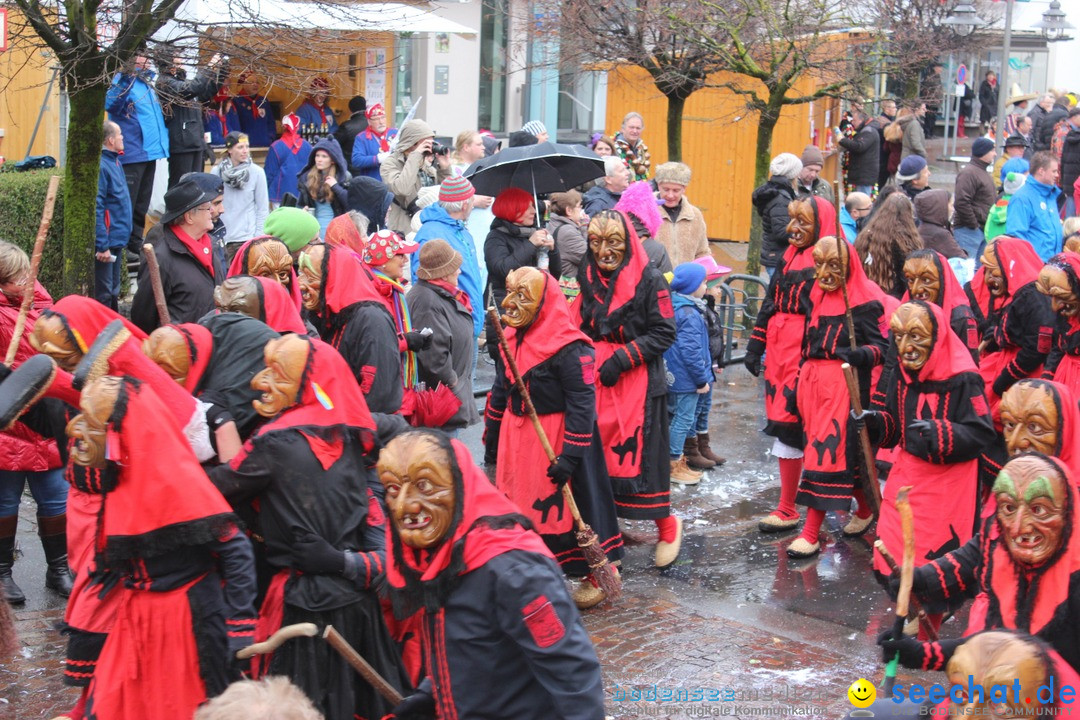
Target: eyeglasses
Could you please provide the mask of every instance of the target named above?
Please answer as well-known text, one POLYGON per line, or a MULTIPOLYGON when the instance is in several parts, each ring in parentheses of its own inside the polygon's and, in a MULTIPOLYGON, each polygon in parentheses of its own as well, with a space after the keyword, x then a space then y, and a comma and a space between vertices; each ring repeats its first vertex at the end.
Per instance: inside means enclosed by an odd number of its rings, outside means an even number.
POLYGON ((204 205, 206 206, 201 206, 194 208, 193 212, 211 212, 214 208, 210 205, 204 205))

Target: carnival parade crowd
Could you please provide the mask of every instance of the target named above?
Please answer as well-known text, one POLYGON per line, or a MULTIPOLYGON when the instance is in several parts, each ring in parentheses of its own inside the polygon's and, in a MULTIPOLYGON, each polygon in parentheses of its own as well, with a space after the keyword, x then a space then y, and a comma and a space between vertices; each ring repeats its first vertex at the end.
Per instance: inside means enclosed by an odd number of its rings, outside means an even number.
MULTIPOLYGON (((318 123, 290 113, 264 170, 251 162, 247 132, 224 133, 225 155, 211 174, 173 153, 164 214, 144 238, 140 180, 156 100, 144 63, 116 79, 103 134, 95 297, 50 298, 18 246, 0 241, 0 339, 16 348, 15 361, 0 368, 4 466, 0 481, 0 588, 9 604, 23 603, 14 551, 20 499, 27 484, 36 504, 49 588, 67 598, 65 682, 83 690, 68 719, 128 720, 147 718, 604 718, 605 695, 599 660, 579 614, 617 599, 623 548, 619 518, 655 523, 655 567, 675 564, 683 540, 683 522, 671 511, 671 483, 694 485, 725 462, 708 430, 713 388, 730 340, 717 315, 726 269, 712 258, 702 212, 689 201, 692 168, 676 161, 652 167, 641 114, 627 113, 617 134, 592 138, 596 180, 544 198, 512 186, 491 197, 478 194, 465 170, 500 147, 491 135, 469 130, 444 154, 423 119, 389 129, 384 108, 357 101, 342 143, 322 85, 312 87, 318 123), (141 262, 129 318, 119 314, 119 262, 130 248, 141 262), (497 371, 480 417, 472 385, 479 354, 488 352, 497 371), (474 459, 457 435, 483 421, 485 457, 474 459), (324 131, 312 146, 299 130, 314 122, 324 131), (347 658, 349 647, 370 665, 363 674, 347 658)), ((843 512, 845 536, 875 530, 881 545, 870 568, 887 594, 918 600, 908 633, 890 629, 878 639, 884 656, 916 669, 982 674, 992 657, 1025 684, 1080 677, 1080 512, 1080 223, 1058 198, 1080 180, 1080 114, 1064 93, 1062 153, 1043 148, 1001 169, 999 198, 993 140, 978 137, 954 193, 930 188, 924 147, 912 127, 925 108, 883 101, 877 118, 856 103, 836 131, 845 173, 838 213, 819 147, 777 155, 752 200, 763 225, 762 260, 770 280, 743 358, 747 371, 763 378, 765 427, 779 471, 777 507, 758 524, 762 533, 799 532, 785 552, 814 563, 826 513, 843 512), (939 638, 942 619, 973 598, 965 638, 939 638)), ((535 120, 509 136, 510 147, 542 146, 548 131, 535 120)))

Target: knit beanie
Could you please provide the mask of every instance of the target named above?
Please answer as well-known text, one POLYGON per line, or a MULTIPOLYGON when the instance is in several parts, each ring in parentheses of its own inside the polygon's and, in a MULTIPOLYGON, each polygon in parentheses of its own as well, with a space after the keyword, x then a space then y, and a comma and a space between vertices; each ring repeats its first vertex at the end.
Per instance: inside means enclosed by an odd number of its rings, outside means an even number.
POLYGON ((790 153, 782 153, 772 159, 770 166, 770 175, 783 177, 789 180, 794 180, 801 172, 803 168, 803 164, 800 158, 790 153))
POLYGON ((901 162, 897 172, 897 181, 901 183, 911 180, 917 177, 927 166, 926 160, 922 157, 918 155, 910 155, 901 162))
POLYGON ((1021 158, 1011 158, 1002 165, 1000 172, 999 179, 1003 184, 1006 177, 1009 173, 1027 174, 1030 170, 1030 165, 1028 160, 1021 158))
POLYGON ((462 257, 445 239, 435 238, 424 243, 420 249, 419 256, 419 267, 417 271, 417 278, 423 280, 437 280, 447 277, 460 267, 462 263, 462 257))
POLYGON ((655 174, 655 181, 657 184, 664 183, 670 183, 679 184, 685 186, 689 184, 691 177, 691 170, 689 166, 681 162, 667 162, 657 166, 655 174))
POLYGON ((674 269, 673 277, 670 284, 671 291, 687 295, 691 294, 699 288, 706 279, 707 270, 701 265, 693 262, 681 264, 674 269))
POLYGON ((475 189, 469 180, 461 176, 452 176, 443 181, 440 187, 438 197, 438 202, 462 202, 474 196, 475 194, 475 189))
POLYGON ((813 145, 808 145, 804 150, 801 157, 802 166, 805 167, 812 165, 823 166, 824 162, 824 156, 820 149, 813 145))
POLYGON ((542 134, 547 134, 546 128, 543 123, 537 120, 532 120, 522 125, 522 131, 530 134, 538 138, 542 134))
POLYGON ((1005 195, 1013 195, 1026 183, 1027 175, 1023 173, 1013 172, 1009 172, 1006 176, 1003 182, 1003 190, 1005 195))
POLYGON ((318 220, 310 213, 302 209, 294 207, 279 207, 268 215, 264 225, 264 233, 275 237, 282 241, 291 252, 297 252, 319 236, 320 226, 318 220))
POLYGON ((980 158, 994 149, 994 141, 986 137, 980 137, 975 139, 972 145, 971 156, 973 158, 980 158))

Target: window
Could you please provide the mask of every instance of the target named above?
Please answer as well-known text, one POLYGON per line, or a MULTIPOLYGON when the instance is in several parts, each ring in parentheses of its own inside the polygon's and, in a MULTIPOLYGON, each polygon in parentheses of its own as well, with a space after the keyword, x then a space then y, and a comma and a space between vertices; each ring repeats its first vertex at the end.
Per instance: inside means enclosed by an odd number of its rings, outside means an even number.
POLYGON ((506 75, 508 36, 508 0, 484 0, 482 11, 480 38, 480 69, 478 115, 478 127, 497 133, 506 132, 506 75))

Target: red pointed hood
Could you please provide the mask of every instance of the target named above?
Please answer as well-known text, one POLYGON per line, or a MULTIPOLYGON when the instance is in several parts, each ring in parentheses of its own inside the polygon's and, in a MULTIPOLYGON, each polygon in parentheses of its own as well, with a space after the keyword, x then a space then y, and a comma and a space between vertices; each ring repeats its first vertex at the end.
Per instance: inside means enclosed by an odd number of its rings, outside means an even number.
POLYGON ((817 325, 819 318, 823 317, 844 315, 848 306, 852 308, 874 301, 881 303, 884 295, 880 287, 866 276, 864 268, 854 247, 851 243, 838 238, 840 246, 844 248, 843 252, 847 253, 849 272, 846 280, 848 301, 846 305, 842 289, 826 293, 815 280, 811 293, 811 325, 817 325))
POLYGON ((356 303, 366 301, 373 301, 385 306, 385 300, 375 287, 369 274, 363 266, 361 260, 347 247, 327 245, 324 252, 320 306, 320 311, 323 307, 331 314, 335 314, 356 303))
MULTIPOLYGON (((925 309, 931 317, 933 325, 933 337, 930 355, 926 363, 918 374, 918 379, 923 382, 938 381, 947 381, 964 372, 977 372, 978 368, 972 359, 970 351, 963 342, 951 329, 948 317, 943 309, 935 304, 917 300, 904 300, 925 309)), ((909 382, 913 379, 901 363, 898 368, 909 382)))
MULTIPOLYGON (((253 244, 266 239, 277 239, 270 235, 264 235, 253 238, 242 245, 233 257, 228 269, 227 277, 248 274, 248 258, 253 244)), ((288 288, 284 288, 294 304, 297 312, 301 312, 303 305, 295 268, 290 268, 290 283, 288 288)))
MULTIPOLYGON (((549 273, 542 273, 544 281, 544 292, 533 322, 523 330, 506 328, 507 344, 514 356, 519 372, 524 376, 529 370, 545 361, 573 342, 583 341, 591 345, 591 341, 574 322, 568 305, 557 281, 549 273)), ((513 381, 508 363, 504 363, 506 375, 512 385, 513 381)))
POLYGON ((280 333, 288 333, 307 334, 307 328, 297 308, 285 287, 278 282, 269 278, 254 276, 260 287, 260 295, 262 311, 262 315, 259 319, 266 323, 272 329, 280 333))
POLYGON ((581 327, 584 319, 594 324, 631 302, 648 264, 648 257, 631 221, 623 212, 613 211, 618 215, 625 229, 626 240, 626 253, 621 266, 608 276, 600 271, 591 249, 587 250, 584 277, 579 279, 581 287, 581 297, 572 305, 572 315, 575 327, 581 327), (582 317, 582 312, 588 313, 591 317, 582 317), (584 309, 583 301, 588 303, 589 307, 584 309))

